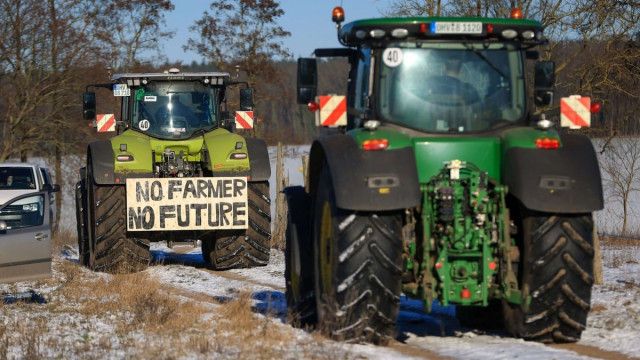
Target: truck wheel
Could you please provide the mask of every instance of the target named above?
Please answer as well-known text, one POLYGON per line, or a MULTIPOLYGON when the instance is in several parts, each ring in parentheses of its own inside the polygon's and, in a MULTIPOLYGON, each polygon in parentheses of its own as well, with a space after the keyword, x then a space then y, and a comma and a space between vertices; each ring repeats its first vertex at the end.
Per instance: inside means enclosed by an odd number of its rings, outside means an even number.
POLYGON ((325 166, 319 181, 314 207, 313 239, 314 247, 314 279, 319 329, 332 337, 340 340, 363 341, 384 344, 394 335, 394 327, 399 309, 402 271, 401 266, 402 247, 401 228, 401 216, 396 212, 358 212, 343 210, 336 207, 334 191, 327 166, 325 166))
POLYGON ((90 173, 88 178, 93 184, 89 187, 88 198, 89 210, 88 214, 89 236, 89 267, 94 270, 112 273, 129 273, 141 271, 147 268, 150 261, 149 243, 147 240, 128 237, 126 229, 126 195, 125 186, 119 185, 114 186, 108 185, 101 186, 94 183, 90 173))
POLYGON ((317 322, 316 301, 314 294, 313 257, 310 227, 311 202, 309 196, 301 186, 284 188, 288 207, 286 236, 285 263, 286 296, 287 304, 291 318, 293 324, 300 327, 311 326, 317 322))
POLYGON ((86 189, 86 180, 83 179, 76 183, 75 190, 76 212, 77 233, 78 243, 79 263, 84 266, 88 266, 89 262, 89 254, 88 237, 86 225, 85 211, 86 189))
POLYGON ((201 240, 208 243, 208 250, 211 267, 216 270, 223 270, 235 268, 244 268, 267 265, 270 257, 271 219, 269 189, 269 183, 265 182, 249 182, 248 189, 248 229, 244 231, 221 231, 213 232, 201 240))
POLYGON ((560 214, 526 213, 522 221, 522 246, 523 254, 519 269, 519 275, 523 295, 531 295, 531 302, 528 308, 504 303, 504 318, 507 331, 515 336, 530 340, 548 343, 555 342, 577 342, 586 326, 586 321, 590 306, 591 290, 593 282, 593 262, 594 250, 592 245, 593 229, 593 222, 591 214, 560 214))

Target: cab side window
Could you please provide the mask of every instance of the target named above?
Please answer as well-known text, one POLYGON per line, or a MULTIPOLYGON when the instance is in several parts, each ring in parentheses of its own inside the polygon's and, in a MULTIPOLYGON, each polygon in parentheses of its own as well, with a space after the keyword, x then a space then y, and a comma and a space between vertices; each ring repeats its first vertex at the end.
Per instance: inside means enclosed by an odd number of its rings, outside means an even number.
POLYGON ((364 110, 366 106, 366 100, 368 95, 369 87, 369 75, 371 60, 371 49, 364 49, 360 50, 360 58, 358 62, 354 105, 357 110, 364 110))

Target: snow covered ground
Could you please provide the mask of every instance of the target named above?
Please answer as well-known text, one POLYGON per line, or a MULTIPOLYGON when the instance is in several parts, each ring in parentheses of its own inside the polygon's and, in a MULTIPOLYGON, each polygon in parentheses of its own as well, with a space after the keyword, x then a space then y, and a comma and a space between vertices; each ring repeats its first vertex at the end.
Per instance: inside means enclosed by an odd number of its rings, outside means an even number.
MULTIPOLYGON (((368 345, 348 345, 331 341, 288 325, 284 292, 284 255, 273 249, 270 264, 262 268, 216 272, 205 269, 199 248, 180 247, 168 248, 162 242, 152 246, 154 259, 159 263, 137 276, 115 276, 92 273, 77 266, 77 254, 72 246, 66 247, 56 256, 54 277, 46 281, 0 285, 0 292, 16 292, 32 289, 45 296, 46 304, 24 304, 0 305, 0 358, 56 357, 71 358, 241 358, 246 357, 277 358, 436 358, 447 357, 457 359, 559 359, 640 357, 640 242, 615 243, 606 241, 603 251, 605 284, 593 287, 592 310, 588 319, 588 327, 576 347, 552 347, 510 338, 500 333, 486 333, 461 327, 455 318, 454 307, 435 307, 431 314, 425 314, 419 301, 403 298, 397 328, 397 341, 384 348, 368 345), (243 318, 246 324, 241 326, 228 323, 243 318), (236 341, 238 337, 250 340, 236 341)), ((70 156, 64 160, 63 205, 61 229, 75 230, 73 190, 81 160, 70 156)), ((302 184, 300 156, 309 150, 308 146, 287 148, 286 168, 291 184, 302 184)), ((597 221, 609 223, 615 212, 596 213, 597 221)), ((275 164, 275 148, 270 148, 271 161, 275 164)), ((34 159, 39 163, 46 163, 45 159, 34 159)))
POLYGON ((248 354, 244 344, 232 342, 236 333, 250 330, 223 326, 224 322, 248 315, 255 323, 251 328, 262 326, 269 335, 256 338, 266 358, 328 357, 347 358, 434 358, 447 357, 457 359, 578 359, 602 356, 612 358, 616 356, 640 357, 640 280, 640 246, 617 246, 606 243, 604 250, 604 271, 605 283, 594 287, 588 326, 576 348, 553 347, 512 338, 500 333, 487 333, 461 327, 454 318, 454 307, 435 307, 431 314, 424 313, 420 302, 403 297, 397 325, 397 341, 386 347, 337 343, 288 325, 284 292, 284 257, 281 251, 272 250, 270 265, 262 268, 216 272, 205 269, 199 249, 181 245, 169 250, 163 242, 152 246, 154 259, 161 263, 137 275, 115 276, 90 272, 76 265, 77 255, 72 247, 67 247, 56 257, 54 279, 42 282, 28 282, 0 286, 0 292, 14 292, 32 289, 44 295, 48 303, 0 305, 0 358, 26 358, 25 351, 45 357, 90 357, 111 358, 136 357, 149 358, 161 354, 165 357, 188 358, 211 357, 234 358, 248 354), (168 316, 167 322, 175 331, 154 329, 143 324, 156 322, 168 316), (245 308, 234 308, 232 304, 239 301, 247 296, 249 305, 245 308), (169 308, 179 318, 173 319, 162 306, 169 308), (180 303, 173 309, 168 297, 180 303), (162 350, 169 342, 172 350, 162 350), (592 347, 602 349, 602 353, 593 351, 592 347), (273 333, 277 341, 268 341, 273 333), (199 313, 197 320, 189 313, 199 313), (35 333, 30 340, 23 337, 35 333))

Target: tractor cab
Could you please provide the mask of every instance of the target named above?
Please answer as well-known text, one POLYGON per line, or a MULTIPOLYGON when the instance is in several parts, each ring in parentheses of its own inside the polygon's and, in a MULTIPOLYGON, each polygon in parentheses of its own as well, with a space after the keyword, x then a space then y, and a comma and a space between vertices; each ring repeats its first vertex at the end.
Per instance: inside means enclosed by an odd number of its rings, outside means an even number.
MULTIPOLYGON (((121 116, 120 127, 116 126, 115 117, 96 116, 95 107, 95 92, 84 93, 84 117, 88 120, 96 119, 96 126, 99 132, 132 129, 157 139, 178 140, 188 139, 197 134, 201 134, 219 127, 232 128, 229 118, 226 101, 226 87, 240 83, 231 80, 228 73, 218 72, 183 73, 174 68, 163 73, 126 73, 113 75, 111 84, 98 84, 89 86, 108 88, 112 90, 114 97, 121 97, 121 116)), ((241 91, 241 110, 252 110, 252 90, 244 87, 241 91)))
MULTIPOLYGON (((473 133, 484 132, 510 125, 527 123, 531 112, 527 98, 525 82, 525 59, 538 59, 538 53, 531 48, 547 43, 541 24, 537 21, 521 19, 521 13, 514 13, 512 18, 458 18, 436 17, 388 18, 360 20, 341 26, 343 17, 333 17, 338 26, 338 40, 348 48, 332 49, 319 49, 315 51, 316 58, 346 56, 351 62, 350 80, 347 99, 349 111, 347 129, 361 127, 368 119, 378 123, 392 124, 426 133, 473 133)), ((298 102, 316 107, 315 58, 299 59, 298 102)), ((536 105, 548 105, 552 99, 554 64, 549 61, 536 62, 536 105)))

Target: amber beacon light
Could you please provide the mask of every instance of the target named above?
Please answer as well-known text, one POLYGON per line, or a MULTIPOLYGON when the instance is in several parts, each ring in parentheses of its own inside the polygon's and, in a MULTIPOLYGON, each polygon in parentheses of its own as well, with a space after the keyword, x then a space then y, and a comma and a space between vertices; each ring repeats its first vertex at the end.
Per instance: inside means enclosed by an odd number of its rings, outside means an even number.
POLYGON ((337 6, 333 8, 332 13, 332 21, 338 24, 339 24, 344 21, 345 17, 344 9, 340 6, 337 6))
POLYGON ((523 18, 523 14, 521 9, 517 7, 511 9, 510 17, 513 19, 521 19, 523 18))

